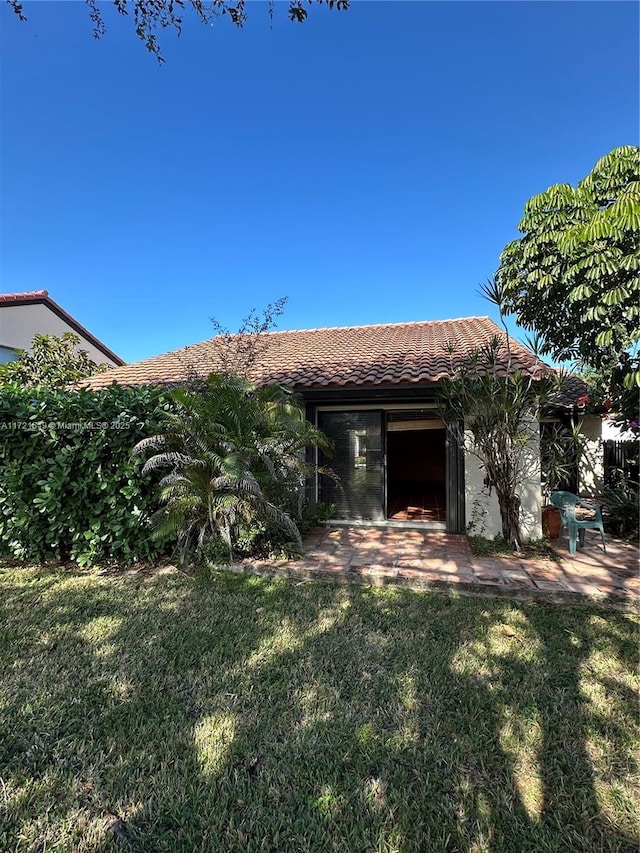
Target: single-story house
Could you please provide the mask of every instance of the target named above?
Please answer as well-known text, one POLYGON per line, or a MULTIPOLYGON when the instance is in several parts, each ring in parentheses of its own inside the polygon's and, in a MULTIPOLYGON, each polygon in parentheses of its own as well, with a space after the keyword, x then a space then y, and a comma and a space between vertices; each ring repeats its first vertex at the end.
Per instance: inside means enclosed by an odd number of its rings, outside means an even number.
MULTIPOLYGON (((470 317, 461 319, 273 332, 261 335, 259 357, 248 371, 256 383, 274 382, 293 388, 306 403, 306 416, 333 440, 336 452, 328 463, 340 478, 340 484, 321 476, 312 487, 312 498, 336 505, 336 519, 374 523, 418 522, 450 532, 464 532, 472 518, 482 535, 493 536, 501 530, 497 500, 484 484, 484 474, 476 457, 460 448, 437 415, 438 384, 453 372, 469 352, 504 334, 488 317, 470 317)), ((86 383, 96 390, 116 381, 123 386, 177 384, 193 376, 204 377, 221 365, 221 349, 230 343, 220 336, 197 344, 96 375, 86 383)), ((521 487, 523 531, 528 538, 541 536, 541 494, 539 450, 536 442, 531 445, 530 472, 521 487)), ((547 369, 526 346, 511 340, 512 363, 536 379, 547 369)), ((532 433, 539 438, 537 423, 532 433)))
POLYGON ((76 334, 80 338, 79 348, 85 350, 96 364, 106 364, 114 367, 123 365, 124 361, 68 313, 50 297, 47 290, 40 290, 27 292, 0 294, 0 364, 4 364, 17 358, 16 350, 29 350, 35 334, 60 336, 68 332, 76 334))

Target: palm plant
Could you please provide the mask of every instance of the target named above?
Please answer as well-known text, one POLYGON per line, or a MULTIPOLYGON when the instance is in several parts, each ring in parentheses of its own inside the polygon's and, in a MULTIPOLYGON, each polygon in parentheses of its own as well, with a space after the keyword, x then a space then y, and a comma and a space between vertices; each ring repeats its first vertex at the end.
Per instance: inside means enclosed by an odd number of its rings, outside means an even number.
POLYGON ((581 429, 581 423, 573 423, 569 426, 559 422, 547 422, 542 426, 540 438, 541 474, 544 496, 547 500, 552 493, 561 489, 571 491, 578 487, 571 482, 575 475, 582 455, 584 451, 585 439, 581 429))
POLYGON ((441 383, 440 412, 449 432, 454 435, 459 444, 478 458, 485 472, 485 485, 495 490, 500 510, 503 538, 517 550, 521 547, 520 515, 521 501, 519 492, 520 484, 529 478, 532 461, 531 448, 537 437, 537 414, 543 398, 548 396, 556 381, 552 375, 535 378, 511 367, 509 351, 505 342, 497 338, 470 354, 451 376, 441 383))
MULTIPOLYGON (((541 363, 534 373, 519 369, 513 357, 509 332, 504 317, 505 294, 503 286, 493 279, 480 286, 481 294, 498 309, 505 336, 497 336, 466 356, 455 369, 452 363, 450 375, 441 385, 440 412, 449 432, 455 437, 459 445, 475 455, 485 472, 485 484, 496 492, 500 513, 503 538, 518 551, 523 541, 520 526, 521 503, 520 486, 529 479, 535 468, 535 446, 539 438, 538 419, 541 411, 562 382, 561 374, 548 369, 541 363)), ((540 340, 532 340, 534 351, 540 348, 540 340)), ((456 348, 451 342, 447 349, 452 356, 456 348)))
POLYGON ((300 534, 292 516, 306 477, 314 469, 305 460, 305 448, 316 446, 328 450, 325 436, 305 420, 300 402, 293 393, 275 384, 258 388, 239 376, 214 374, 199 388, 178 388, 173 391, 174 411, 167 413, 165 432, 140 441, 132 451, 138 454, 155 451, 145 464, 143 473, 168 468, 161 482, 161 507, 150 517, 155 536, 162 539, 176 537, 182 562, 192 552, 200 553, 209 539, 220 537, 226 545, 231 560, 241 525, 263 520, 276 526, 300 546, 300 534))

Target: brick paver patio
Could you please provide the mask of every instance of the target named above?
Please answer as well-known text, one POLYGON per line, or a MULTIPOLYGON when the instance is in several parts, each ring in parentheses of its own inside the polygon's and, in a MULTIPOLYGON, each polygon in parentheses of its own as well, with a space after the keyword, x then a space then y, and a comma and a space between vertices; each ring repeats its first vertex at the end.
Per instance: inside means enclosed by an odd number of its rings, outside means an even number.
POLYGON ((473 557, 466 536, 415 529, 325 526, 317 529, 305 540, 304 557, 293 561, 246 561, 237 568, 246 572, 291 577, 363 582, 377 585, 396 584, 421 589, 433 587, 454 589, 478 594, 511 595, 515 597, 577 601, 582 597, 626 605, 637 602, 640 595, 639 550, 635 545, 607 537, 605 554, 598 538, 587 535, 586 545, 573 556, 568 553, 566 540, 558 545, 552 542, 556 558, 522 558, 515 556, 473 557))

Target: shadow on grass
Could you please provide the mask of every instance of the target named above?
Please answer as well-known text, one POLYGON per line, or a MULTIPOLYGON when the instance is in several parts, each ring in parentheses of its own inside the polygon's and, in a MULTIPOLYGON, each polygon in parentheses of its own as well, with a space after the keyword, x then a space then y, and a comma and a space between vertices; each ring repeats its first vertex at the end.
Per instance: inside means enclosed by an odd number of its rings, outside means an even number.
POLYGON ((108 851, 128 846, 144 851, 480 851, 637 850, 637 826, 630 783, 635 767, 637 622, 624 613, 310 584, 221 575, 205 582, 175 574, 103 578, 76 573, 19 572, 2 576, 2 712, 0 738, 0 774, 6 787, 4 816, 0 813, 0 849, 35 850, 108 851))

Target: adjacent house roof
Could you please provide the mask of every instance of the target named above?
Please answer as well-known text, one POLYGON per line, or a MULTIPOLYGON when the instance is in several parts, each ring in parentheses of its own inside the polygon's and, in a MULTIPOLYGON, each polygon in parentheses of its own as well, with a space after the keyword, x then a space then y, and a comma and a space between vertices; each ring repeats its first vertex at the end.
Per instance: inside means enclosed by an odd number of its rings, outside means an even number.
POLYGON ((548 404, 549 408, 556 408, 573 409, 582 398, 588 396, 589 388, 586 382, 578 376, 574 375, 566 375, 558 389, 551 397, 548 404))
POLYGON ((48 291, 44 290, 37 291, 33 291, 17 293, 0 294, 0 303, 7 303, 12 305, 25 303, 27 304, 44 301, 42 300, 48 297, 48 291))
MULTIPOLYGON (((504 334, 487 316, 452 320, 325 328, 267 333, 259 337, 259 357, 249 374, 257 384, 274 382, 300 389, 336 387, 399 386, 435 383, 451 374, 469 352, 499 336, 504 339, 504 334)), ((90 388, 98 389, 114 382, 127 386, 150 384, 173 384, 183 382, 190 376, 204 377, 221 366, 221 349, 245 345, 248 337, 235 335, 226 340, 221 336, 169 353, 114 369, 86 380, 90 388)), ((539 377, 548 369, 529 349, 511 340, 512 362, 531 375, 539 377)))
POLYGON ((55 314, 80 336, 102 353, 111 361, 118 365, 125 365, 124 361, 69 314, 50 297, 47 290, 38 290, 18 293, 0 294, 0 308, 36 304, 44 305, 55 314))

